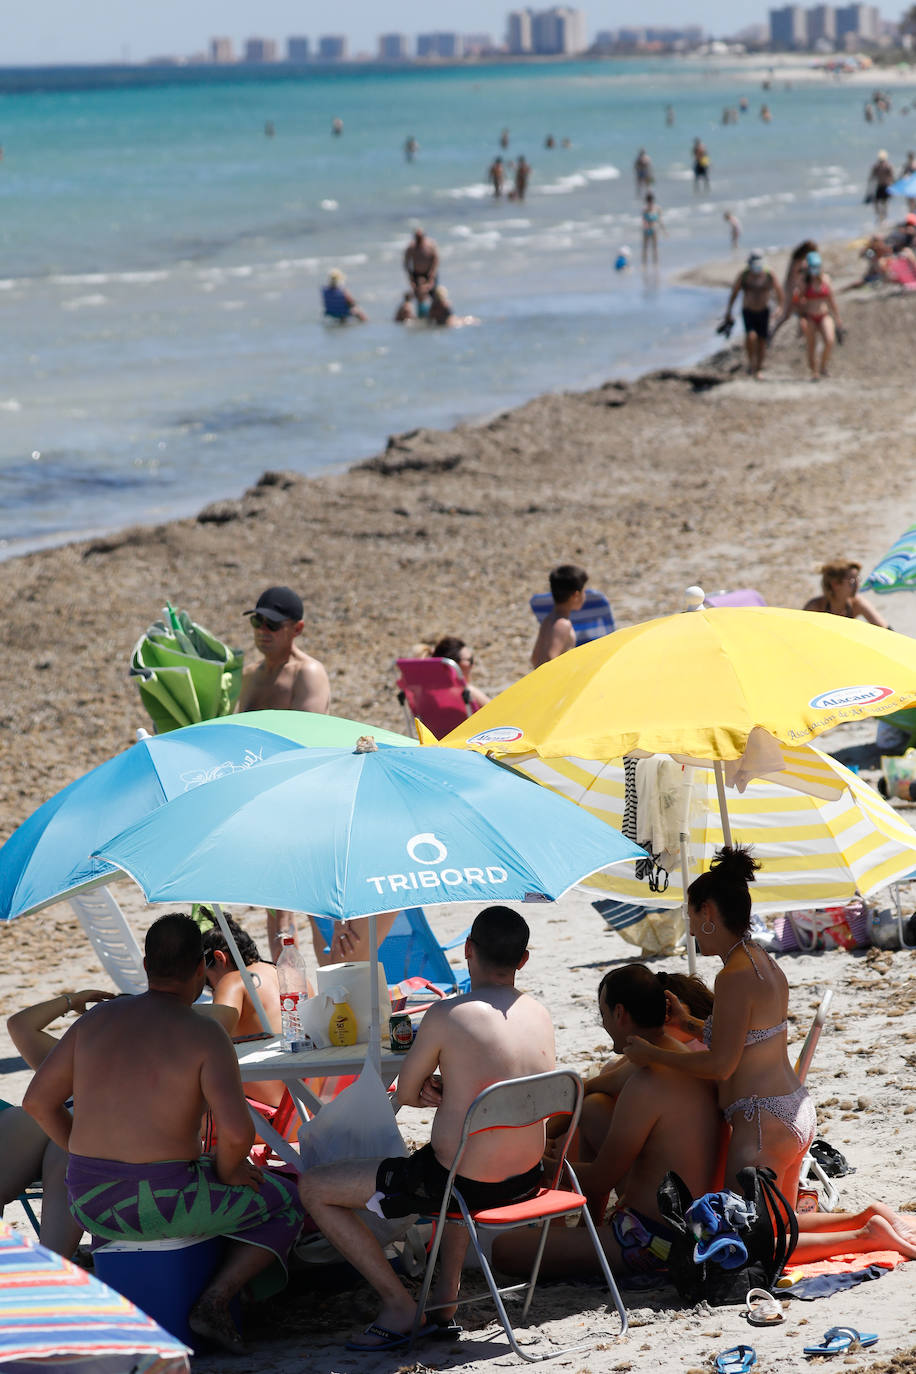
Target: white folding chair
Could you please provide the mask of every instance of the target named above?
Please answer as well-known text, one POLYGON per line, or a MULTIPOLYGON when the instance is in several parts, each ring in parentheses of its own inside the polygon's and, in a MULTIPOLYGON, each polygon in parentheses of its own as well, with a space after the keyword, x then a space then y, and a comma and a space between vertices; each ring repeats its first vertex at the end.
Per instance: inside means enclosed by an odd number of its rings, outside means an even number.
MULTIPOLYGON (((504 1295, 525 1290, 521 1319, 528 1315, 551 1222, 556 1218, 580 1215, 593 1244, 595 1255, 620 1320, 620 1336, 626 1332, 628 1323, 625 1307, 571 1165, 566 1160, 566 1151, 578 1124, 583 1096, 582 1080, 571 1070, 558 1071, 495 1083, 478 1094, 468 1109, 454 1162, 450 1171, 420 1293, 411 1343, 415 1340, 423 1321, 440 1244, 447 1220, 463 1220, 512 1350, 521 1358, 533 1363, 590 1347, 588 1342, 550 1351, 546 1354, 528 1354, 519 1347, 503 1301, 504 1295), (515 1204, 471 1212, 454 1182, 470 1137, 487 1130, 531 1126, 554 1115, 569 1113, 568 1131, 562 1139, 559 1161, 549 1187, 542 1187, 534 1198, 515 1204), (540 1222, 541 1234, 530 1277, 526 1281, 499 1287, 480 1243, 479 1233, 504 1231, 540 1222), (558 1186, 565 1172, 573 1191, 561 1191, 558 1186)), ((481 1300, 485 1294, 458 1299, 460 1304, 481 1300)))
MULTIPOLYGON (((822 997, 795 1065, 795 1072, 801 1083, 805 1083, 833 997, 833 989, 827 988, 822 997)), ((824 1210, 831 1212, 836 1210, 839 1199, 839 1190, 812 1155, 808 1152, 803 1160, 799 1181, 800 1185, 806 1184, 812 1175, 817 1179, 823 1191, 824 1210)))

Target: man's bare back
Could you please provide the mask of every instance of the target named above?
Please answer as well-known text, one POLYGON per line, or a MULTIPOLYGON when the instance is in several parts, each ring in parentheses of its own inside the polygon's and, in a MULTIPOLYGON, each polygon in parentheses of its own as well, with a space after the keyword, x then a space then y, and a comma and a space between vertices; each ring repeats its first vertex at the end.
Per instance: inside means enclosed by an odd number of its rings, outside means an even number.
MULTIPOLYGON (((432 1007, 425 1017, 411 1053, 417 1056, 404 1090, 408 1092, 414 1077, 425 1069, 424 1079, 438 1068, 441 1078, 441 1096, 431 1132, 431 1142, 439 1162, 449 1168, 455 1155, 467 1109, 478 1093, 494 1082, 547 1072, 555 1067, 554 1032, 548 1011, 530 996, 509 987, 487 987, 432 1007)), ((529 1169, 542 1157, 544 1140, 543 1125, 524 1130, 488 1133, 470 1142, 462 1159, 461 1174, 484 1182, 499 1181, 529 1169)))
POLYGON ((576 635, 572 623, 567 614, 556 607, 545 618, 540 626, 531 657, 532 667, 536 668, 560 656, 569 650, 576 647, 576 635))

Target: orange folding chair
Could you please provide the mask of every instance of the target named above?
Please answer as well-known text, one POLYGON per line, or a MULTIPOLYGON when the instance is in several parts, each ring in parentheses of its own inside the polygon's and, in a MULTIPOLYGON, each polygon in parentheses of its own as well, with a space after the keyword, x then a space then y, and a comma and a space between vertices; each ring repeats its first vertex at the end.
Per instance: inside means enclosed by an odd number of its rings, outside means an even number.
MULTIPOLYGON (((497 1083, 480 1092, 468 1109, 454 1162, 451 1167, 429 1254, 412 1335, 412 1344, 422 1326, 437 1257, 446 1221, 463 1221, 513 1351, 525 1361, 536 1362, 587 1348, 588 1343, 553 1349, 545 1354, 528 1354, 519 1347, 502 1299, 508 1293, 526 1291, 521 1318, 527 1317, 534 1291, 551 1221, 562 1216, 580 1215, 592 1241, 596 1258, 620 1320, 620 1336, 626 1333, 628 1322, 625 1308, 571 1164, 566 1159, 566 1153, 578 1123, 584 1093, 581 1078, 571 1070, 556 1071, 497 1083), (558 1165, 549 1186, 541 1188, 535 1197, 516 1204, 471 1212, 454 1182, 470 1137, 483 1131, 530 1126, 558 1114, 569 1114, 569 1124, 562 1139, 558 1165), (499 1287, 479 1240, 480 1233, 499 1232, 540 1223, 540 1240, 529 1278, 522 1282, 499 1287), (573 1191, 561 1190, 558 1185, 565 1174, 573 1191)), ((459 1304, 480 1300, 483 1294, 459 1299, 459 1304)))

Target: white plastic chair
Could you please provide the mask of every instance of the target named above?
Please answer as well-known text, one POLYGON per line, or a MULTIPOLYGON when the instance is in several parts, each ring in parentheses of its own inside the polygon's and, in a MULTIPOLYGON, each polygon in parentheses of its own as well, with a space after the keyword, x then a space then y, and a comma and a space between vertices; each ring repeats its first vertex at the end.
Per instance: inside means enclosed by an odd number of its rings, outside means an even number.
POLYGON ((72 909, 86 932, 105 971, 122 993, 139 994, 147 991, 147 981, 141 950, 119 906, 108 888, 102 886, 77 895, 71 895, 68 899, 72 909))
MULTIPOLYGON (((580 1076, 568 1069, 499 1082, 482 1091, 469 1106, 455 1158, 450 1171, 428 1259, 411 1340, 415 1341, 423 1321, 440 1244, 447 1219, 457 1220, 456 1205, 465 1226, 512 1349, 521 1358, 533 1363, 590 1347, 588 1342, 552 1350, 546 1354, 528 1354, 519 1347, 503 1301, 503 1294, 526 1291, 521 1316, 524 1320, 530 1308, 551 1221, 571 1215, 581 1216, 593 1244, 597 1261, 620 1319, 620 1336, 626 1333, 628 1322, 625 1307, 571 1165, 566 1160, 566 1151, 578 1124, 584 1090, 580 1076), (569 1113, 570 1121, 561 1143, 559 1162, 550 1186, 541 1188, 535 1198, 507 1206, 470 1212, 454 1182, 470 1136, 489 1130, 530 1126, 556 1114, 569 1113), (540 1241, 528 1280, 499 1287, 479 1240, 479 1232, 501 1232, 541 1221, 540 1241), (557 1187, 564 1172, 575 1191, 562 1191, 557 1187)), ((458 1299, 459 1305, 480 1300, 484 1294, 458 1299)))

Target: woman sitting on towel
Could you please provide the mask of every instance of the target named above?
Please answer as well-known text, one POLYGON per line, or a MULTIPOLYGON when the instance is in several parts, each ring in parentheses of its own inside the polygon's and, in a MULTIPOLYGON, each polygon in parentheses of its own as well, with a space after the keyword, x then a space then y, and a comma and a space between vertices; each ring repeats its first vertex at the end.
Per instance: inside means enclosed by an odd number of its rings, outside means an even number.
POLYGON ((714 1009, 705 1023, 681 1015, 681 1028, 703 1038, 706 1049, 685 1056, 658 1049, 633 1036, 625 1053, 636 1064, 660 1063, 700 1077, 718 1080, 720 1105, 732 1131, 726 1163, 726 1186, 736 1188, 738 1171, 746 1165, 769 1165, 777 1174, 777 1184, 794 1207, 802 1161, 816 1131, 814 1106, 794 1072, 787 1053, 788 982, 770 955, 750 941, 751 901, 749 886, 759 866, 744 847, 724 847, 718 852, 709 871, 697 878, 688 889, 689 928, 704 956, 718 955, 723 966, 716 979, 714 1009))

